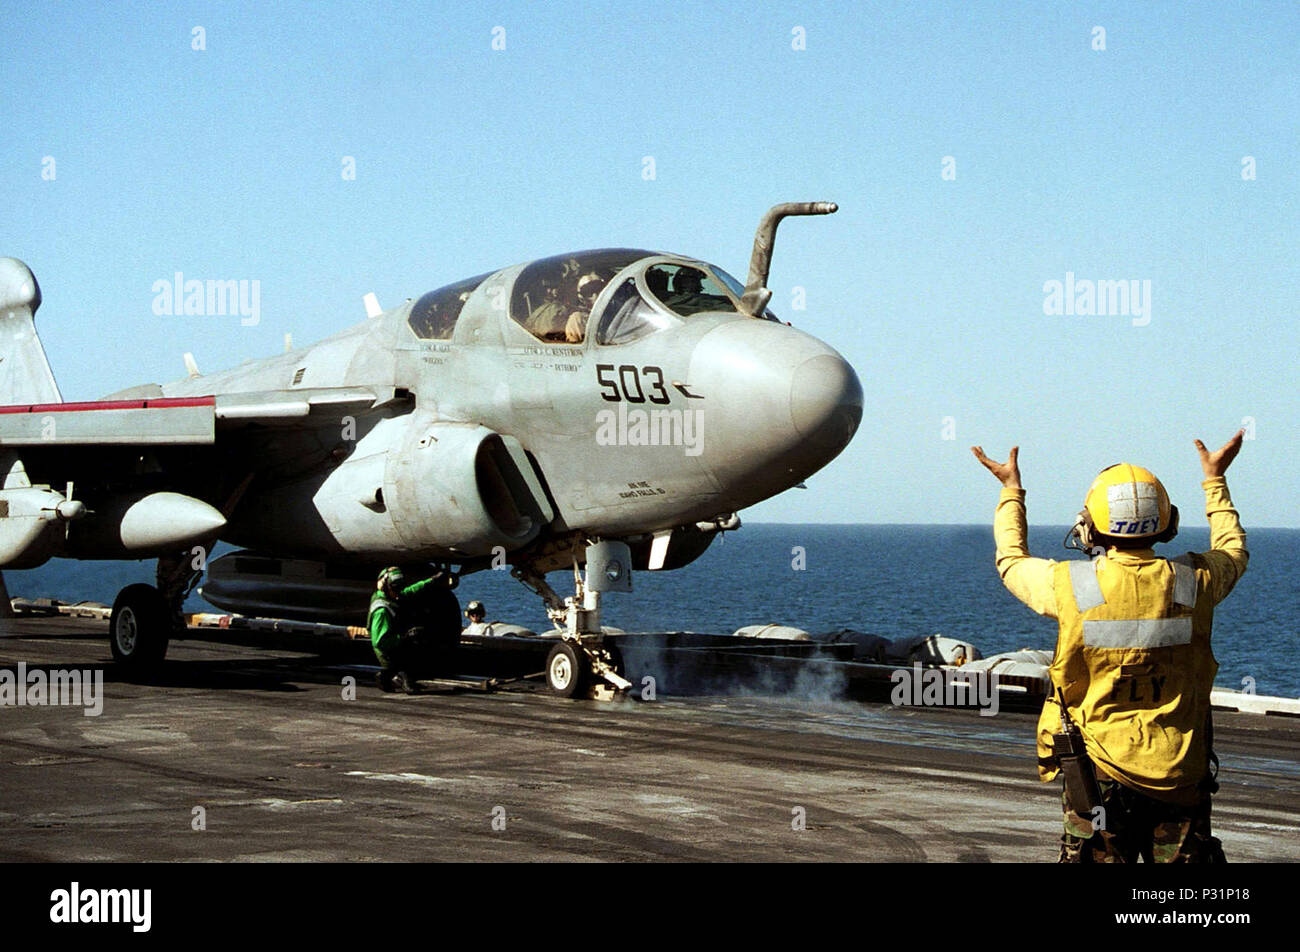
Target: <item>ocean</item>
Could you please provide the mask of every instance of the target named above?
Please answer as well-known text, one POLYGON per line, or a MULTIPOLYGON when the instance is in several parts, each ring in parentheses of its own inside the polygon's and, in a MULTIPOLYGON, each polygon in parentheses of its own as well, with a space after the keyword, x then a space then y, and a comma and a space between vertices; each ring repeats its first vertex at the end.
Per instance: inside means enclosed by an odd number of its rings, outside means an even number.
MULTIPOLYGON (((752 524, 719 540, 695 563, 673 572, 637 572, 632 594, 608 594, 602 601, 604 623, 632 631, 731 632, 745 625, 779 623, 815 632, 850 628, 887 637, 940 634, 972 642, 986 655, 1023 648, 1053 649, 1056 624, 1031 612, 1006 591, 994 570, 992 526, 752 524)), ((1216 684, 1237 690, 1252 682, 1257 694, 1300 697, 1298 619, 1300 615, 1300 562, 1290 557, 1300 549, 1300 529, 1248 529, 1251 567, 1228 598, 1216 609, 1213 645, 1220 667, 1216 684)), ((133 581, 153 582, 153 562, 103 563, 54 560, 35 570, 4 572, 10 596, 55 597, 68 601, 93 600, 111 604, 118 590, 133 581)), ((485 572, 463 578, 457 593, 463 605, 473 598, 486 602, 489 620, 509 621, 539 630, 549 628, 539 599, 504 572, 485 572)), ((1060 559, 1076 557, 1060 547, 1067 527, 1030 528, 1030 548, 1033 555, 1060 559)), ((1157 553, 1169 556, 1208 548, 1208 527, 1188 527, 1157 553)), ((573 593, 569 578, 557 571, 547 578, 561 596, 573 593)), ((214 610, 193 595, 187 610, 214 610)))

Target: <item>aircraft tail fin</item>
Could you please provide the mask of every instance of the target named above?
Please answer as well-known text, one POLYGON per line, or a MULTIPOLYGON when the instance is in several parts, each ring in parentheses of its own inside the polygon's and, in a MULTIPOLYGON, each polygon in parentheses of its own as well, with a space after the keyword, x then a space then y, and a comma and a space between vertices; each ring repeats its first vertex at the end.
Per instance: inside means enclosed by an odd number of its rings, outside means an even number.
POLYGON ((33 273, 22 261, 14 258, 0 258, 0 405, 60 403, 62 398, 34 324, 34 315, 41 302, 41 293, 33 273))

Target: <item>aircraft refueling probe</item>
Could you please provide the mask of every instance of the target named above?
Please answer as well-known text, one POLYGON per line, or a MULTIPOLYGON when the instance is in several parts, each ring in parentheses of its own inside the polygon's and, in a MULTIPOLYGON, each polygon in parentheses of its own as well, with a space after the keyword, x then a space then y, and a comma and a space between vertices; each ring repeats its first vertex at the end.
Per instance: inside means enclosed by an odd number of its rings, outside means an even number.
POLYGON ((831 215, 839 209, 835 202, 793 202, 775 205, 764 214, 756 231, 746 284, 740 303, 749 315, 759 318, 773 294, 767 287, 777 227, 782 219, 789 216, 831 215))

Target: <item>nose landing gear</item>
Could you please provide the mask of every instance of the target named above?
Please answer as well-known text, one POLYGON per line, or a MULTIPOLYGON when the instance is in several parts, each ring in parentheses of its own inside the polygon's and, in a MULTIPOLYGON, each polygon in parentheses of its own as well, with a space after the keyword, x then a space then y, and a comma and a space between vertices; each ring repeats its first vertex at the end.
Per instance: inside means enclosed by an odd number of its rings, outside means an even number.
POLYGON ((586 578, 580 573, 575 557, 574 571, 575 595, 561 600, 541 574, 522 566, 513 570, 513 575, 542 597, 546 603, 548 615, 563 633, 560 640, 549 653, 546 664, 546 682, 552 693, 564 698, 589 697, 609 699, 630 689, 633 683, 625 677, 622 655, 612 637, 603 632, 600 622, 600 594, 604 591, 631 591, 630 551, 625 543, 605 541, 588 545, 586 552, 586 578))

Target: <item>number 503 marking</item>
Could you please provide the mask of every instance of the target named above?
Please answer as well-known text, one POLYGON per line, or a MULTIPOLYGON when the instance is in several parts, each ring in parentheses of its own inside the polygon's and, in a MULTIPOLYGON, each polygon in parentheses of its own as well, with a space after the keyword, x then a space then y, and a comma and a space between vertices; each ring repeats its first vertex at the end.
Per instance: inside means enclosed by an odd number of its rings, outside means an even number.
POLYGON ((639 369, 633 365, 598 364, 596 368, 602 399, 609 402, 625 401, 631 403, 667 404, 671 401, 663 382, 663 372, 658 366, 646 366, 639 369))

